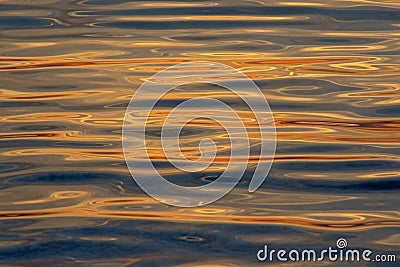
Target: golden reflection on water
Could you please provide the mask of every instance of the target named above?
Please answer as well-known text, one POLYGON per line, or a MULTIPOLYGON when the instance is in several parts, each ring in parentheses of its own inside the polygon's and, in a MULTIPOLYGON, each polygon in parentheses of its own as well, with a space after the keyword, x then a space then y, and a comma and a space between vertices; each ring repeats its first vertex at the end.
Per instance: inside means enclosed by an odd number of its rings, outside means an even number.
MULTIPOLYGON (((207 236, 219 231, 212 228, 211 224, 240 225, 254 229, 252 233, 227 233, 244 244, 268 241, 290 244, 309 242, 318 232, 319 240, 331 240, 332 233, 347 234, 354 237, 352 245, 361 246, 366 243, 379 250, 392 250, 399 245, 398 229, 400 222, 398 205, 400 125, 399 46, 399 2, 390 0, 308 1, 174 1, 73 1, 41 0, 32 2, 16 1, 0 1, 0 46, 0 106, 1 112, 0 153, 1 199, 0 220, 7 230, 6 220, 15 223, 15 227, 2 233, 34 230, 44 234, 45 229, 90 227, 96 229, 127 220, 139 228, 148 221, 159 223, 163 231, 200 229, 207 237, 195 236, 171 237, 171 244, 182 242, 208 242, 207 236), (257 83, 270 103, 277 128, 278 148, 270 176, 259 191, 253 194, 246 193, 246 179, 226 197, 211 205, 199 208, 181 209, 163 205, 145 195, 128 175, 121 146, 121 130, 125 109, 136 88, 151 75, 177 63, 206 60, 224 63, 243 72, 257 83), (256 232, 273 226, 286 228, 274 236, 256 232), (293 234, 290 229, 304 229, 293 234)), ((215 174, 224 169, 229 158, 226 136, 219 126, 208 121, 197 120, 187 125, 188 134, 183 140, 185 155, 193 159, 199 156, 198 141, 203 137, 211 137, 220 141, 215 165, 200 177, 188 177, 171 167, 163 167, 162 172, 173 179, 199 183, 209 182, 215 174)), ((177 266, 251 266, 253 257, 249 254, 240 259, 222 251, 222 257, 210 256, 183 263, 172 247, 170 256, 177 266)), ((181 88, 162 99, 167 103, 205 95, 238 104, 223 88, 181 88)), ((82 242, 113 243, 147 243, 140 238, 121 234, 94 234, 77 234, 82 242)), ((146 254, 146 250, 134 257, 123 255, 102 259, 107 266, 146 263, 165 258, 160 254, 146 254)), ((259 136, 252 116, 246 109, 239 109, 255 150, 259 136)), ((0 253, 30 244, 23 234, 14 240, 0 235, 0 253)), ((173 107, 167 105, 154 110, 149 123, 155 132, 173 107)), ((154 134, 149 152, 152 159, 162 163, 167 160, 154 134)), ((74 256, 75 263, 86 266, 99 264, 97 260, 74 256)), ((254 152, 249 159, 250 167, 261 159, 254 152)))

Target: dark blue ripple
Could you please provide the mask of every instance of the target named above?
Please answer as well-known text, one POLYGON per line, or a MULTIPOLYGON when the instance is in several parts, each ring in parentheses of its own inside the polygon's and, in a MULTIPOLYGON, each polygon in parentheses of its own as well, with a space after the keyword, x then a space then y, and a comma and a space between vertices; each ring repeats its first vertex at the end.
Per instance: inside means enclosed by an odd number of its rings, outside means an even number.
POLYGON ((44 18, 34 18, 14 17, 1 17, 0 20, 0 28, 42 28, 55 26, 56 24, 53 20, 44 18))

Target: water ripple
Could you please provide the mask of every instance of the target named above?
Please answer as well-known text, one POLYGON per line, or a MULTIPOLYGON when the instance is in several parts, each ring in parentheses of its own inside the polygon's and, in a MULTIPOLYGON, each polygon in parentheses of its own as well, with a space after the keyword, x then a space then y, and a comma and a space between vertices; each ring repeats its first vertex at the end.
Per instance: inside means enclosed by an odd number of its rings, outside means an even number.
POLYGON ((346 238, 353 248, 365 248, 384 253, 396 251, 399 244, 400 217, 398 208, 400 167, 399 68, 400 5, 396 0, 303 1, 260 0, 238 1, 164 1, 88 0, 72 1, 50 0, 27 1, 3 0, 0 4, 0 109, 1 113, 0 152, 0 260, 3 265, 43 266, 252 266, 256 260, 255 253, 265 243, 282 247, 326 248, 340 237, 346 238), (201 84, 179 87, 162 99, 150 116, 148 137, 152 146, 148 151, 156 166, 171 181, 184 185, 196 186, 211 182, 223 171, 230 157, 226 134, 219 125, 205 120, 194 120, 182 130, 183 153, 190 158, 199 157, 198 140, 207 137, 216 140, 218 151, 214 165, 201 174, 188 175, 171 166, 159 146, 160 126, 174 105, 192 97, 203 96, 215 97, 237 109, 249 133, 252 153, 244 177, 231 193, 217 202, 201 208, 180 209, 163 205, 149 197, 134 183, 126 167, 121 146, 121 129, 125 109, 135 89, 151 75, 174 64, 202 60, 224 63, 240 70, 256 82, 271 105, 277 128, 278 147, 270 175, 260 189, 252 195, 246 191, 255 165, 261 159, 256 155, 259 148, 257 125, 246 106, 224 88, 201 84))

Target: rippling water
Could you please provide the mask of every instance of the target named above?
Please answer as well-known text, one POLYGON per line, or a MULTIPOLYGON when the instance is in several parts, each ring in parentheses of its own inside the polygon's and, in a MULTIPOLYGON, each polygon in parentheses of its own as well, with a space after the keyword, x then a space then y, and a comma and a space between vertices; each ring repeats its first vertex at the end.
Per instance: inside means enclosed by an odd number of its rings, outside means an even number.
MULTIPOLYGON (((400 5, 397 0, 299 1, 209 1, 41 0, 0 0, 0 101, 1 119, 0 146, 0 265, 8 266, 260 266, 255 253, 266 243, 279 247, 320 248, 330 246, 340 237, 347 238, 350 247, 372 249, 376 252, 391 253, 399 251, 400 102, 399 67, 400 5), (258 191, 252 194, 247 193, 249 173, 229 195, 210 205, 197 208, 177 208, 164 205, 147 196, 133 181, 126 167, 121 146, 121 128, 126 107, 136 88, 151 75, 173 64, 200 60, 220 62, 238 69, 254 80, 270 103, 276 122, 278 143, 275 160, 268 179, 258 191)), ((216 160, 216 167, 198 176, 178 173, 172 167, 164 166, 163 171, 170 179, 182 184, 203 184, 212 180, 224 167, 226 157, 223 134, 219 126, 207 121, 185 126, 187 154, 195 156, 198 151, 196 142, 205 136, 219 139, 222 148, 216 160)), ((219 87, 194 85, 176 89, 159 108, 158 118, 165 117, 172 104, 197 94, 213 95, 240 105, 219 87)), ((320 265, 339 265, 326 262, 320 265)), ((152 156, 159 156, 157 149, 152 156)))

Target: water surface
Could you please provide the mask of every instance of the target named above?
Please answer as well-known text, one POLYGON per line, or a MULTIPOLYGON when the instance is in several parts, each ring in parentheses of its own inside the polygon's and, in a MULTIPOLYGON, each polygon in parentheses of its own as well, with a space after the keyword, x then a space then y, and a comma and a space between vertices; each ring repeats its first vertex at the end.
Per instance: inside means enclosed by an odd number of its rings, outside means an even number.
MULTIPOLYGON (((400 129, 399 44, 400 6, 396 0, 368 1, 275 1, 157 1, 91 0, 79 1, 43 0, 31 1, 2 0, 0 4, 0 125, 0 265, 5 266, 260 266, 255 253, 265 244, 287 248, 324 248, 334 244, 339 237, 346 238, 352 248, 370 249, 377 253, 399 253, 400 129), (126 107, 135 90, 147 78, 168 66, 189 61, 215 61, 237 68, 256 82, 271 105, 277 129, 278 146, 274 163, 268 178, 256 193, 247 193, 251 167, 236 189, 216 203, 198 208, 177 208, 164 205, 147 196, 133 181, 126 167, 121 146, 121 128, 126 107)), ((196 175, 184 174, 168 165, 157 149, 150 151, 167 178, 182 185, 198 185, 210 182, 222 172, 228 154, 223 129, 209 121, 189 124, 183 133, 188 156, 196 157, 198 140, 212 136, 221 146, 214 168, 196 175)), ((240 101, 216 86, 193 85, 176 89, 161 102, 154 119, 164 118, 176 103, 197 95, 214 96, 240 108, 240 101)), ((149 134, 156 139, 159 135, 156 126, 149 134)), ((257 134, 252 139, 255 154, 257 149, 257 134)), ((339 263, 326 262, 315 265, 335 266, 339 263)))

